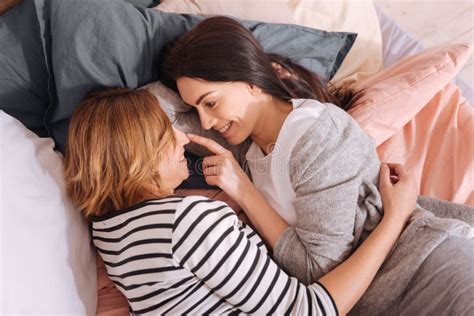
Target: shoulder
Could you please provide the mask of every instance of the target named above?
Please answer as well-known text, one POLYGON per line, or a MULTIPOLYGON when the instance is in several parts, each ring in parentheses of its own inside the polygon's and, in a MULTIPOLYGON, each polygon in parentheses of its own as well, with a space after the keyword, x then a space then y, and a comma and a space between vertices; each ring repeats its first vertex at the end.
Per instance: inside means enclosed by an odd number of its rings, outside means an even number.
POLYGON ((315 139, 314 136, 318 136, 318 139, 324 139, 329 140, 332 138, 327 135, 340 133, 347 129, 359 129, 361 130, 356 121, 346 112, 335 105, 330 103, 322 103, 316 100, 310 99, 293 99, 294 110, 289 115, 285 124, 287 128, 300 133, 302 137, 294 138, 303 142, 311 139, 315 139))
POLYGON ((308 133, 315 125, 319 125, 319 122, 325 119, 328 106, 315 100, 309 99, 292 99, 293 109, 288 115, 282 127, 279 135, 277 141, 278 144, 281 149, 286 155, 286 159, 290 158, 291 154, 299 140, 305 137, 308 133))
POLYGON ((238 218, 233 210, 224 202, 214 200, 201 196, 189 196, 184 198, 177 208, 172 230, 172 236, 171 241, 173 254, 177 259, 187 255, 191 249, 198 247, 201 249, 205 249, 209 248, 231 232, 238 229, 238 218))
POLYGON ((321 113, 317 119, 313 121, 309 128, 305 129, 305 133, 301 137, 297 139, 290 156, 290 178, 293 183, 299 183, 308 177, 313 176, 323 170, 334 172, 338 171, 347 172, 347 170, 360 168, 365 164, 378 161, 374 142, 370 137, 352 118, 348 113, 333 104, 325 103, 325 109, 321 113))
POLYGON ((154 212, 167 210, 174 211, 169 213, 173 213, 183 200, 184 197, 178 196, 171 196, 166 198, 154 199, 149 199, 141 201, 132 205, 119 210, 109 212, 105 214, 101 215, 92 216, 91 219, 92 223, 99 223, 103 224, 126 220, 126 219, 137 216, 137 214, 146 214, 150 212, 154 212))
POLYGON ((227 225, 234 225, 238 222, 238 218, 233 210, 225 203, 221 201, 213 200, 203 196, 188 196, 183 198, 177 207, 176 211, 173 232, 182 232, 183 230, 187 230, 191 227, 194 227, 197 231, 209 228, 209 225, 212 225, 217 222, 221 223, 225 219, 224 223, 227 225))
POLYGON ((176 215, 178 216, 184 214, 188 210, 194 210, 194 213, 198 213, 208 209, 219 208, 223 208, 228 207, 226 203, 218 200, 214 200, 205 196, 195 195, 189 196, 183 196, 180 202, 177 206, 176 215))
POLYGON ((307 129, 318 121, 326 115, 327 109, 327 105, 316 100, 308 99, 292 99, 293 109, 289 114, 285 121, 284 126, 285 127, 293 132, 303 131, 307 129))
POLYGON ((347 146, 352 144, 358 146, 365 145, 373 147, 374 145, 372 140, 349 114, 335 105, 328 103, 323 103, 313 100, 309 100, 310 103, 318 103, 323 106, 317 118, 310 118, 311 124, 305 129, 305 133, 298 139, 292 153, 292 159, 298 159, 309 154, 313 156, 323 152, 327 152, 328 148, 339 147, 343 144, 347 146))

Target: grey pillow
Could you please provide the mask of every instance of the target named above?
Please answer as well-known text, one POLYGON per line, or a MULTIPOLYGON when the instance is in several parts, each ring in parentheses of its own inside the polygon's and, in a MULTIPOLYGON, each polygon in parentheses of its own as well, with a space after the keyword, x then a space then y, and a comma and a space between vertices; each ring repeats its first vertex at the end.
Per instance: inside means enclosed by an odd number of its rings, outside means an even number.
MULTIPOLYGON (((54 102, 46 117, 46 125, 50 130, 59 150, 64 150, 69 119, 77 105, 89 91, 105 87, 122 87, 135 88, 159 79, 158 69, 160 53, 165 45, 191 28, 203 18, 198 16, 174 14, 135 6, 121 1, 109 0, 51 0, 46 2, 45 27, 51 34, 45 34, 45 39, 51 52, 51 64, 54 74, 54 83, 56 94, 54 102)), ((294 25, 271 24, 256 22, 244 22, 245 26, 249 28, 268 52, 286 55, 329 80, 336 72, 354 42, 356 34, 327 32, 294 25)))
POLYGON ((34 2, 28 0, 24 0, 1 16, 0 18, 0 109, 19 120, 28 128, 40 136, 48 136, 42 120, 50 103, 50 97, 48 91, 48 81, 49 77, 47 69, 46 59, 44 54, 34 2))

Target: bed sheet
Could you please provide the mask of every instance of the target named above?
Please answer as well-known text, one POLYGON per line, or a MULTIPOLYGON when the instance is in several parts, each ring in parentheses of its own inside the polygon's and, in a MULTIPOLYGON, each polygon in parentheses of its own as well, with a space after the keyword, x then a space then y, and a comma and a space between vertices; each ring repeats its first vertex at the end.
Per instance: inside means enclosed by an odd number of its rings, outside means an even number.
MULTIPOLYGON (((394 63, 405 56, 415 54, 423 50, 423 44, 406 32, 392 19, 380 9, 376 7, 382 33, 382 38, 384 65, 386 67, 394 63)), ((98 289, 99 299, 97 311, 97 316, 115 316, 128 315, 129 311, 127 301, 123 296, 115 287, 106 274, 105 268, 101 260, 98 258, 98 289)), ((469 104, 474 104, 474 90, 461 79, 457 78, 455 82, 462 90, 463 96, 467 99, 469 104)), ((193 194, 205 195, 216 199, 227 200, 222 191, 210 190, 194 190, 193 194)), ((445 89, 452 89, 454 85, 451 85, 445 89)), ((235 203, 232 205, 235 210, 237 206, 235 203)), ((233 201, 226 201, 231 203, 233 201)))

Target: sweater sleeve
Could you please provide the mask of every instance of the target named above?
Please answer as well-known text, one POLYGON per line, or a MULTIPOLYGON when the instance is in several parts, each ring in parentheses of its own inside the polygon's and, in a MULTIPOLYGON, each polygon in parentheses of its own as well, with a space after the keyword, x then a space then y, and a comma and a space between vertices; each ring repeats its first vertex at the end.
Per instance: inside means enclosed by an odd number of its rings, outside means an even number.
POLYGON ((355 248, 355 231, 360 231, 362 226, 358 204, 360 197, 364 195, 364 174, 366 169, 376 170, 374 174, 378 174, 379 163, 372 141, 349 116, 332 106, 309 129, 297 142, 292 152, 290 160, 290 180, 296 195, 293 201, 296 217, 295 225, 287 228, 277 242, 274 249, 274 259, 291 275, 295 276, 305 284, 309 284, 331 270, 349 256, 355 248))
MULTIPOLYGON (((155 82, 146 86, 145 86, 158 100, 162 108, 168 116, 175 127, 186 133, 191 133, 212 139, 232 152, 241 166, 244 166, 245 162, 245 155, 251 143, 250 139, 239 145, 229 145, 215 130, 206 130, 201 127, 198 113, 192 108, 186 105, 176 93, 159 82, 155 82)), ((190 142, 186 147, 187 150, 201 157, 207 156, 211 153, 201 146, 190 142)))
MULTIPOLYGON (((220 305, 227 303, 233 306, 236 311, 257 315, 274 314, 337 315, 336 307, 330 295, 322 285, 317 282, 306 286, 288 275, 264 252, 253 242, 248 239, 238 223, 235 213, 223 203, 206 199, 202 197, 186 197, 177 210, 172 239, 172 246, 173 258, 183 267, 189 270, 199 279, 210 292, 220 297, 220 301, 212 306, 206 307, 204 314, 213 314, 220 305)), ((192 314, 203 302, 197 302, 191 309, 182 314, 192 314)))

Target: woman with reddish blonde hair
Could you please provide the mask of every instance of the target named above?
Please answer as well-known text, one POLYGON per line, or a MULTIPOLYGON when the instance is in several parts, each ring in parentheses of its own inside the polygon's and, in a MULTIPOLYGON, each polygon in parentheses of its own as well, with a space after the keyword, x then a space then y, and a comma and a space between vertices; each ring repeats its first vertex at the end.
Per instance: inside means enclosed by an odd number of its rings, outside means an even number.
POLYGON ((316 281, 306 285, 291 277, 271 259, 263 242, 253 230, 239 220, 233 211, 224 203, 199 196, 180 197, 174 195, 174 190, 188 175, 183 146, 189 142, 186 135, 173 127, 157 100, 149 91, 114 88, 90 94, 77 108, 71 119, 65 160, 65 173, 67 188, 73 200, 90 220, 93 242, 103 260, 110 278, 127 299, 133 314, 233 314, 237 313, 260 314, 300 314, 329 315, 346 314, 367 288, 397 239, 413 209, 415 201, 415 186, 412 177, 400 168, 398 184, 391 184, 388 170, 382 170, 381 180, 386 198, 397 202, 387 209, 381 222, 361 246, 343 263, 316 281))
POLYGON ((149 198, 169 194, 173 191, 169 186, 181 183, 188 176, 183 144, 188 142, 184 134, 172 128, 170 121, 161 109, 154 96, 145 90, 130 91, 125 89, 117 89, 91 93, 75 111, 71 120, 66 157, 66 176, 68 192, 79 207, 84 210, 86 216, 99 215, 104 212, 123 208, 149 198), (168 168, 174 167, 168 163, 178 163, 180 168, 174 168, 172 172, 179 170, 178 174, 170 174, 168 168), (163 155, 174 146, 178 152, 171 152, 171 160, 163 155), (160 173, 158 170, 166 159, 166 173, 160 173))

